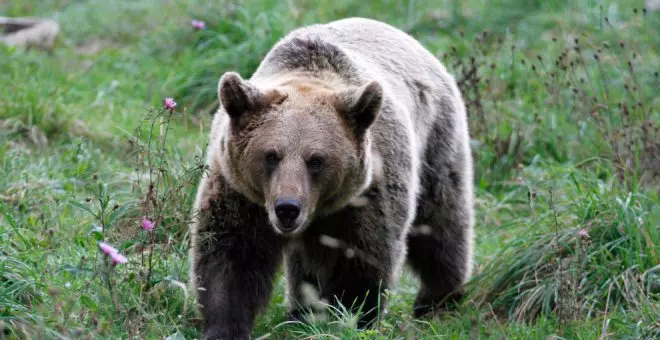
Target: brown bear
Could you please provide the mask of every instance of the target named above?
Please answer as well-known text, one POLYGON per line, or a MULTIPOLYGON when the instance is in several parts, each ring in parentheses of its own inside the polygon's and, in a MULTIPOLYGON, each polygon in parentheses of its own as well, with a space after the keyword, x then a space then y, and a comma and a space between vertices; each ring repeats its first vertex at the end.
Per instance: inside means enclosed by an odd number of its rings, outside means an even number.
POLYGON ((249 339, 256 315, 267 305, 277 271, 284 261, 291 317, 299 318, 312 306, 304 291, 312 286, 318 299, 360 311, 359 326, 368 327, 385 306, 384 291, 393 285, 405 261, 420 278, 421 285, 413 309, 415 317, 423 315, 461 297, 462 286, 471 274, 473 229, 472 164, 465 107, 455 81, 440 62, 417 41, 397 28, 371 19, 352 18, 295 29, 273 47, 249 80, 229 71, 219 81, 218 94, 221 105, 213 120, 208 148, 208 171, 201 179, 194 208, 198 215, 191 227, 191 279, 204 320, 204 339, 249 339))

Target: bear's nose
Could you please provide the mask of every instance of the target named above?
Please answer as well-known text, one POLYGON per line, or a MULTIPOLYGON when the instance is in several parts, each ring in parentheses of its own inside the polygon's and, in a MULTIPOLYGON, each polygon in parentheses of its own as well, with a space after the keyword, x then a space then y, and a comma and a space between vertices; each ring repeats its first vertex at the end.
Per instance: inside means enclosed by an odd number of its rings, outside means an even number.
POLYGON ((281 223, 280 229, 282 229, 285 231, 289 231, 295 227, 294 220, 299 216, 301 209, 299 201, 291 198, 278 198, 275 202, 275 211, 276 215, 281 223))

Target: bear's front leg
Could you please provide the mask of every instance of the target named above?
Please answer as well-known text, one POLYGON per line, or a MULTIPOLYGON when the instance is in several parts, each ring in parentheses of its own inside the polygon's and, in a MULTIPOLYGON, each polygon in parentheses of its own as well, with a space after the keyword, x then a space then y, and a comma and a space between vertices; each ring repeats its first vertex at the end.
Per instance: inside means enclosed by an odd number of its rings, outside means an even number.
MULTIPOLYGON (((323 313, 328 304, 337 307, 341 304, 340 310, 346 309, 352 313, 359 315, 358 328, 368 328, 385 306, 386 299, 383 294, 388 285, 389 273, 383 270, 382 261, 376 266, 363 258, 355 258, 355 250, 350 248, 340 249, 323 249, 324 244, 318 244, 316 249, 313 253, 296 250, 289 253, 286 259, 287 263, 287 276, 290 304, 289 319, 303 321, 307 313, 323 313), (327 261, 321 265, 305 261, 306 256, 323 258, 327 261)), ((364 256, 362 252, 357 252, 359 256, 364 256)))
MULTIPOLYGON (((326 287, 326 297, 335 305, 339 302, 343 306, 353 313, 359 313, 359 318, 357 324, 358 328, 364 329, 374 326, 374 322, 383 310, 386 304, 386 297, 384 293, 389 286, 390 276, 390 272, 384 270, 382 262, 377 266, 369 261, 364 259, 353 257, 340 260, 326 287)), ((386 265, 387 270, 392 268, 386 265)), ((350 249, 347 253, 351 254, 350 249)), ((372 258, 377 261, 375 257, 372 258)))
POLYGON ((205 322, 203 339, 249 339, 256 315, 266 306, 271 293, 275 274, 282 257, 281 242, 268 225, 266 217, 261 208, 248 202, 238 194, 225 194, 207 202, 206 207, 201 210, 197 224, 192 233, 192 273, 198 301, 205 322))
POLYGON ((358 328, 367 328, 373 326, 376 319, 386 306, 385 290, 389 288, 397 272, 405 246, 404 242, 397 234, 395 228, 388 228, 383 216, 377 216, 376 209, 359 209, 347 208, 337 214, 317 220, 305 236, 301 247, 289 253, 287 257, 287 273, 289 285, 289 295, 292 299, 291 310, 292 316, 296 317, 309 307, 310 299, 306 296, 304 287, 313 287, 316 295, 324 302, 335 306, 340 305, 353 313, 359 313, 358 328))

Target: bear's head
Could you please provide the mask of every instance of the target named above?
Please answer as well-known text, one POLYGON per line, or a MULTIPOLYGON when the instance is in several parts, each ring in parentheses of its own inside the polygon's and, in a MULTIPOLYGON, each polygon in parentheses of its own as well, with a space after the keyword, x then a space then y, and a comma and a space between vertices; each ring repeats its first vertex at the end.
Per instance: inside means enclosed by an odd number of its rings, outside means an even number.
POLYGON ((330 214, 345 206, 353 197, 360 194, 370 184, 372 175, 370 127, 379 115, 383 99, 382 86, 374 80, 362 86, 345 88, 339 91, 333 90, 318 84, 294 81, 271 88, 259 88, 236 73, 228 72, 221 77, 218 88, 221 107, 218 114, 226 114, 222 141, 217 145, 222 172, 232 186, 252 201, 263 206, 267 211, 270 223, 278 233, 292 235, 301 234, 315 217, 330 214))

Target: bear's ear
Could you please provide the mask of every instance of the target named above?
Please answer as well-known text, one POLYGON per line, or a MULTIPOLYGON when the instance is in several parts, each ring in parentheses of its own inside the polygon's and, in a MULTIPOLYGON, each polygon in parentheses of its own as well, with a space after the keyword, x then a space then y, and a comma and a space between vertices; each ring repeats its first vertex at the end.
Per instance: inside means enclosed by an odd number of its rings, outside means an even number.
POLYGON ((246 121, 243 117, 249 114, 255 113, 270 105, 279 104, 287 98, 286 94, 274 89, 263 92, 242 78, 238 73, 232 72, 226 72, 220 79, 218 86, 218 95, 222 106, 233 121, 237 122, 240 127, 246 121))
POLYGON ((379 115, 383 99, 383 93, 382 86, 376 81, 372 81, 362 87, 348 89, 343 91, 338 94, 339 101, 338 110, 347 123, 353 128, 357 137, 362 137, 367 130, 373 123, 379 115))
POLYGON ((238 73, 232 72, 225 72, 219 80, 218 89, 218 94, 221 104, 229 116, 233 119, 237 119, 247 112, 256 109, 258 105, 258 103, 262 101, 260 91, 242 79, 242 78, 238 73))

